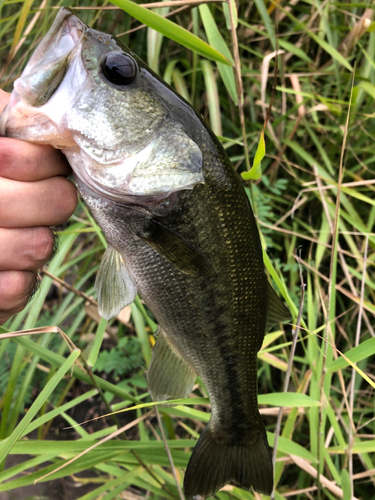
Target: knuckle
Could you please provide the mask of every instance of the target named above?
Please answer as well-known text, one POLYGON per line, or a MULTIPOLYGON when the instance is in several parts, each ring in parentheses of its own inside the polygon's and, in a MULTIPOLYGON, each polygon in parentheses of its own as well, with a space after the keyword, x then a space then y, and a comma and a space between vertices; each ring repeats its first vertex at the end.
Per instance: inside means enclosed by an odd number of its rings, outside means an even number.
POLYGON ((55 199, 56 199, 59 216, 59 223, 62 223, 70 217, 74 211, 77 205, 78 201, 76 188, 71 181, 63 177, 58 177, 59 185, 58 194, 55 199))
POLYGON ((54 237, 52 231, 47 227, 39 227, 33 229, 32 236, 29 248, 29 258, 33 268, 39 268, 48 261, 51 257, 53 253, 54 247, 54 237))
MULTIPOLYGON (((0 225, 2 226, 6 226, 7 212, 8 212, 7 208, 9 207, 9 193, 11 193, 11 186, 9 186, 9 182, 5 179, 0 178, 0 194, 1 192, 0 201, 0 225)), ((1 164, 1 159, 0 162, 1 164)))
POLYGON ((5 311, 13 314, 22 310, 25 306, 29 298, 32 294, 36 283, 36 277, 35 273, 26 271, 8 271, 0 273, 0 295, 1 313, 5 311))
POLYGON ((10 164, 11 165, 12 164, 14 152, 12 148, 13 142, 7 138, 0 138, 0 174, 1 176, 6 175, 10 164))

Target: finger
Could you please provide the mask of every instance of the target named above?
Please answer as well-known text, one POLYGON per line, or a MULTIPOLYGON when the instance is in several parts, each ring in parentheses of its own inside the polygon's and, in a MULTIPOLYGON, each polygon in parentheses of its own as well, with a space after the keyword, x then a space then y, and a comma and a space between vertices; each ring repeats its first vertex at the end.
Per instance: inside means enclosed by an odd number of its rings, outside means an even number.
POLYGON ((65 157, 62 153, 51 146, 34 144, 10 138, 2 137, 0 140, 0 177, 22 181, 35 181, 50 177, 59 175, 68 176, 72 173, 71 169, 65 157))
POLYGON ((30 298, 36 290, 38 286, 39 280, 37 273, 29 271, 2 271, 0 274, 0 324, 2 324, 14 314, 21 311, 25 306, 30 298))
MULTIPOLYGON (((22 181, 31 181, 38 180, 57 175, 62 175, 66 176, 71 175, 72 171, 65 157, 62 153, 51 146, 34 144, 10 138, 0 138, 0 177, 4 177, 22 181)), ((1 90, 0 91, 0 113, 7 104, 11 95, 1 90)))
POLYGON ((37 270, 50 260, 55 250, 54 237, 53 232, 47 227, 31 227, 29 228, 0 228, 0 239, 1 243, 0 262, 0 271, 7 270, 37 270))
POLYGON ((67 220, 74 211, 77 205, 77 195, 76 190, 72 182, 63 177, 51 177, 53 178, 32 182, 21 182, 0 178, 0 227, 7 228, 17 228, 37 226, 48 226, 57 225, 67 220))

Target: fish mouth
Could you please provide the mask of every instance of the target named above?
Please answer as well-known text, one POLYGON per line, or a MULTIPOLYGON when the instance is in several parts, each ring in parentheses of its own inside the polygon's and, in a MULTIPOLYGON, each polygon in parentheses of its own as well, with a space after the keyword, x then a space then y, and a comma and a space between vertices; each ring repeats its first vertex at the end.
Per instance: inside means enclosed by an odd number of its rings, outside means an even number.
POLYGON ((54 89, 58 86, 65 71, 66 66, 80 45, 81 40, 86 30, 86 26, 69 10, 65 8, 59 11, 50 29, 33 54, 23 72, 21 76, 14 83, 14 88, 9 105, 11 109, 21 101, 30 106, 39 107, 44 103, 40 96, 48 97, 54 89))
POLYGON ((51 71, 51 67, 57 65, 71 56, 73 51, 79 44, 87 28, 70 10, 63 8, 58 13, 50 29, 37 48, 30 59, 21 77, 18 82, 29 75, 44 72, 51 71))
POLYGON ((86 30, 86 26, 68 9, 62 9, 62 14, 66 15, 65 16, 66 26, 68 32, 72 38, 74 43, 77 44, 81 39, 83 34, 86 30))
POLYGON ((70 10, 63 8, 58 13, 51 27, 36 49, 25 68, 21 76, 14 83, 14 89, 11 95, 9 103, 0 116, 0 135, 39 142, 48 142, 50 138, 39 139, 40 132, 34 133, 35 123, 40 123, 43 129, 50 128, 49 120, 38 111, 51 97, 62 81, 69 63, 80 49, 87 28, 70 10))

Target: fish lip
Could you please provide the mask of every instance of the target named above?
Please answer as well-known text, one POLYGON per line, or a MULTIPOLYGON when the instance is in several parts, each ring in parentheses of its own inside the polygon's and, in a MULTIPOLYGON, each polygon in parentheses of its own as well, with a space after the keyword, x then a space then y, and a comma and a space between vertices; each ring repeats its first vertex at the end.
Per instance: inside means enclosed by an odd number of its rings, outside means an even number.
POLYGON ((71 10, 66 8, 62 8, 58 13, 53 24, 51 28, 51 39, 56 37, 60 43, 61 43, 64 36, 69 35, 71 39, 74 46, 70 51, 70 53, 74 51, 80 43, 87 29, 87 28, 80 20, 71 10))
POLYGON ((61 8, 57 14, 53 23, 48 32, 36 49, 27 64, 22 74, 14 83, 14 88, 8 104, 0 115, 0 136, 12 136, 12 120, 14 127, 17 126, 18 120, 28 116, 33 116, 33 95, 29 84, 37 74, 42 66, 49 67, 60 60, 64 60, 69 61, 80 48, 84 36, 88 28, 67 8, 61 8), (44 55, 50 54, 47 58, 44 55))
POLYGON ((55 60, 69 55, 75 50, 80 43, 87 29, 85 25, 67 8, 61 8, 57 14, 53 23, 48 32, 36 49, 25 68, 20 78, 33 72, 38 69, 41 59, 42 61, 46 52, 55 53, 55 60), (64 47, 63 38, 68 35, 71 40, 71 47, 65 43, 67 46, 64 51, 64 47))
MULTIPOLYGON (((66 22, 66 26, 70 35, 72 38, 75 45, 77 45, 80 41, 87 28, 79 19, 77 16, 68 9, 61 9, 65 11, 66 18, 62 18, 62 25, 65 20, 66 22)), ((62 34, 64 31, 62 29, 62 34)))

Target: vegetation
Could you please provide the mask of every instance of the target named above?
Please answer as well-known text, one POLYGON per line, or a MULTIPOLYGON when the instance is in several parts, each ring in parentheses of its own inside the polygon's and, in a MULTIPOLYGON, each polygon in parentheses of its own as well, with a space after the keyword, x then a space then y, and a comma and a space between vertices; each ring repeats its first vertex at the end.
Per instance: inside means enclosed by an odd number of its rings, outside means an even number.
MULTIPOLYGON (((267 335, 259 357, 259 386, 261 408, 272 446, 275 440, 278 406, 283 406, 275 472, 275 498, 372 499, 375 483, 374 326, 375 304, 375 174, 375 105, 375 30, 373 2, 348 2, 311 0, 284 2, 258 0, 198 3, 194 0, 152 8, 152 12, 171 19, 173 24, 157 24, 167 37, 145 26, 110 3, 63 1, 58 4, 75 8, 81 20, 97 29, 115 34, 200 111, 222 142, 244 182, 259 222, 267 270, 292 311, 295 325, 300 303, 303 297, 301 328, 297 331, 295 355, 292 348, 292 324, 267 335), (180 34, 179 25, 204 40, 233 64, 224 64, 198 40, 180 34), (266 156, 251 169, 258 145, 261 158, 263 130, 266 156), (284 391, 287 364, 291 362, 291 376, 284 391)), ((139 299, 108 324, 98 316, 95 304, 94 279, 105 245, 102 233, 81 202, 69 224, 60 228, 60 250, 43 274, 40 290, 25 310, 0 328, 3 338, 0 344, 0 463, 0 491, 15 492, 22 486, 69 476, 83 484, 92 483, 92 491, 79 496, 80 500, 123 498, 178 498, 176 482, 181 482, 195 440, 210 415, 205 390, 198 378, 193 397, 174 407, 161 407, 161 430, 152 404, 86 424, 82 420, 149 402, 144 374, 150 358, 155 323, 139 299), (11 468, 3 467, 6 455, 28 454, 27 458, 11 468), (162 438, 162 428, 176 469, 174 477, 162 438), (75 433, 60 429, 57 440, 52 430, 62 427, 74 426, 75 433), (117 425, 124 427, 109 440, 117 425)), ((0 1, 1 85, 7 91, 54 18, 57 5, 48 1, 0 1)), ((126 0, 112 2, 155 28, 155 16, 126 0)), ((251 499, 263 497, 228 486, 215 496, 220 499, 251 499)))

